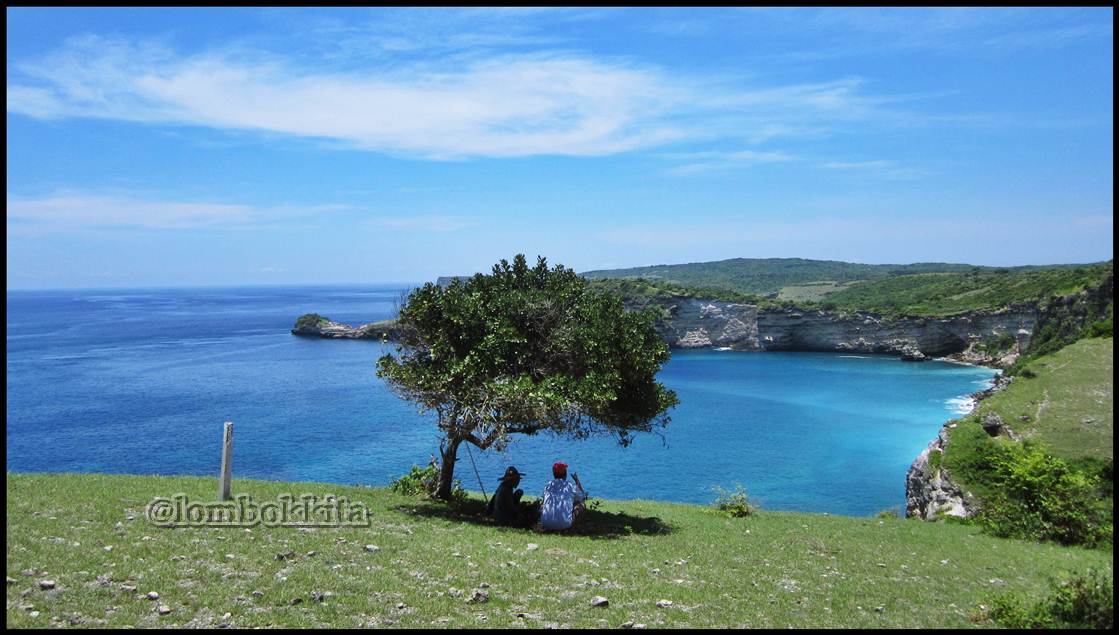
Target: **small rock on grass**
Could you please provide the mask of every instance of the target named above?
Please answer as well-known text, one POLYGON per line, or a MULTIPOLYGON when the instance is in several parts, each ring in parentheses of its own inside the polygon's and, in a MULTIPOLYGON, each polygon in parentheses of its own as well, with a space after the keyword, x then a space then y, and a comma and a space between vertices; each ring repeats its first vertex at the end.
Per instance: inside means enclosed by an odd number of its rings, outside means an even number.
POLYGON ((368 544, 364 546, 364 550, 367 552, 373 553, 378 551, 381 549, 377 546, 372 544, 368 544))
POLYGON ((600 596, 595 596, 591 601, 591 605, 595 607, 606 607, 610 604, 607 598, 600 596))
POLYGON ((17 582, 17 580, 9 576, 6 577, 7 583, 8 585, 13 584, 17 582))
POLYGON ((157 609, 158 613, 161 615, 166 615, 171 613, 171 608, 164 604, 160 604, 157 609))
POLYGON ((489 598, 488 594, 484 591, 480 590, 475 590, 470 597, 466 602, 469 604, 478 604, 487 602, 489 598))
POLYGON ((56 582, 52 580, 40 580, 38 584, 41 590, 47 590, 54 589, 56 585, 56 582))
POLYGON ((158 592, 152 591, 146 594, 147 599, 152 600, 158 600, 160 596, 158 592))
POLYGON ((673 601, 663 599, 656 602, 656 606, 659 608, 667 608, 673 606, 673 601))
POLYGON ((332 592, 328 591, 326 592, 312 591, 311 594, 312 599, 317 602, 323 602, 334 595, 332 592))

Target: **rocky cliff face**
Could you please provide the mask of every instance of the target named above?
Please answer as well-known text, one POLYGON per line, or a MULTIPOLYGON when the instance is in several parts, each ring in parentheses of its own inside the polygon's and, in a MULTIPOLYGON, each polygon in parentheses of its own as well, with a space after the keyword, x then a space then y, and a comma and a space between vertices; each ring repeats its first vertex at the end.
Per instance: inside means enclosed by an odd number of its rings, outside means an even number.
MULTIPOLYGON (((1019 335, 1019 345, 1024 347, 1038 320, 1037 310, 1032 307, 1012 307, 997 311, 976 312, 947 318, 911 318, 891 319, 867 313, 840 314, 822 311, 775 308, 759 309, 756 305, 688 298, 664 307, 666 314, 657 324, 658 332, 670 346, 679 348, 726 347, 738 350, 845 352, 903 354, 915 360, 925 356, 963 355, 983 339, 1005 333, 1019 335)), ((992 359, 974 361, 1002 361, 992 359)))
POLYGON ((943 515, 965 518, 975 513, 970 494, 965 494, 962 489, 951 480, 947 472, 940 464, 940 459, 948 439, 948 430, 957 426, 955 422, 947 422, 938 435, 917 458, 906 473, 906 517, 916 516, 925 520, 934 520, 943 515))
POLYGON ((656 327, 659 334, 672 348, 728 347, 740 350, 758 350, 758 308, 753 305, 688 298, 665 307, 667 316, 657 321, 656 327))

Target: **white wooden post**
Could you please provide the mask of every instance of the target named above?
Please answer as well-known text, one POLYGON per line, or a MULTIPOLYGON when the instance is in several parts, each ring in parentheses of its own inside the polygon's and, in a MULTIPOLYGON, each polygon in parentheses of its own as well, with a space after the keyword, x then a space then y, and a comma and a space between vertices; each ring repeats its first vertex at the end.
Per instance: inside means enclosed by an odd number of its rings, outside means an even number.
POLYGON ((233 433, 233 426, 232 422, 224 422, 224 429, 219 493, 219 500, 223 501, 231 499, 231 465, 233 433))

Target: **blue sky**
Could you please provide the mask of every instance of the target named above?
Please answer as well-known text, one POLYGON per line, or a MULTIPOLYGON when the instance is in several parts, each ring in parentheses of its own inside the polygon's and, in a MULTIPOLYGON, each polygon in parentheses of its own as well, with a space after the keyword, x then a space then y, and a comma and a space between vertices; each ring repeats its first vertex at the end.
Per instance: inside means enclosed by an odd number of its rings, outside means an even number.
POLYGON ((7 288, 170 286, 356 282, 412 282, 478 271, 520 252, 584 270, 743 257, 799 257, 872 263, 947 262, 1000 265, 1088 262, 1113 258, 1113 9, 314 9, 7 9, 7 288))

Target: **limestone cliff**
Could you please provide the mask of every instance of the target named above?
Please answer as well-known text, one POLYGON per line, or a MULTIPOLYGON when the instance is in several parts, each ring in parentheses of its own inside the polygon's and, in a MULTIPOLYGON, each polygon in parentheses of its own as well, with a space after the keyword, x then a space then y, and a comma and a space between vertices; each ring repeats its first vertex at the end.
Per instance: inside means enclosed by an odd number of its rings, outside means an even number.
MULTIPOLYGON (((782 308, 763 308, 750 304, 687 298, 662 306, 664 316, 657 321, 657 331, 670 346, 679 348, 728 347, 737 350, 780 351, 808 351, 899 354, 914 359, 965 354, 984 339, 1008 333, 1015 335, 1019 346, 1024 348, 1039 319, 1037 309, 1029 306, 1008 307, 997 311, 982 311, 944 318, 888 318, 868 313, 840 313, 782 308)), ((975 354, 960 361, 981 361, 998 365, 1006 362, 1000 358, 979 358, 975 354)))

